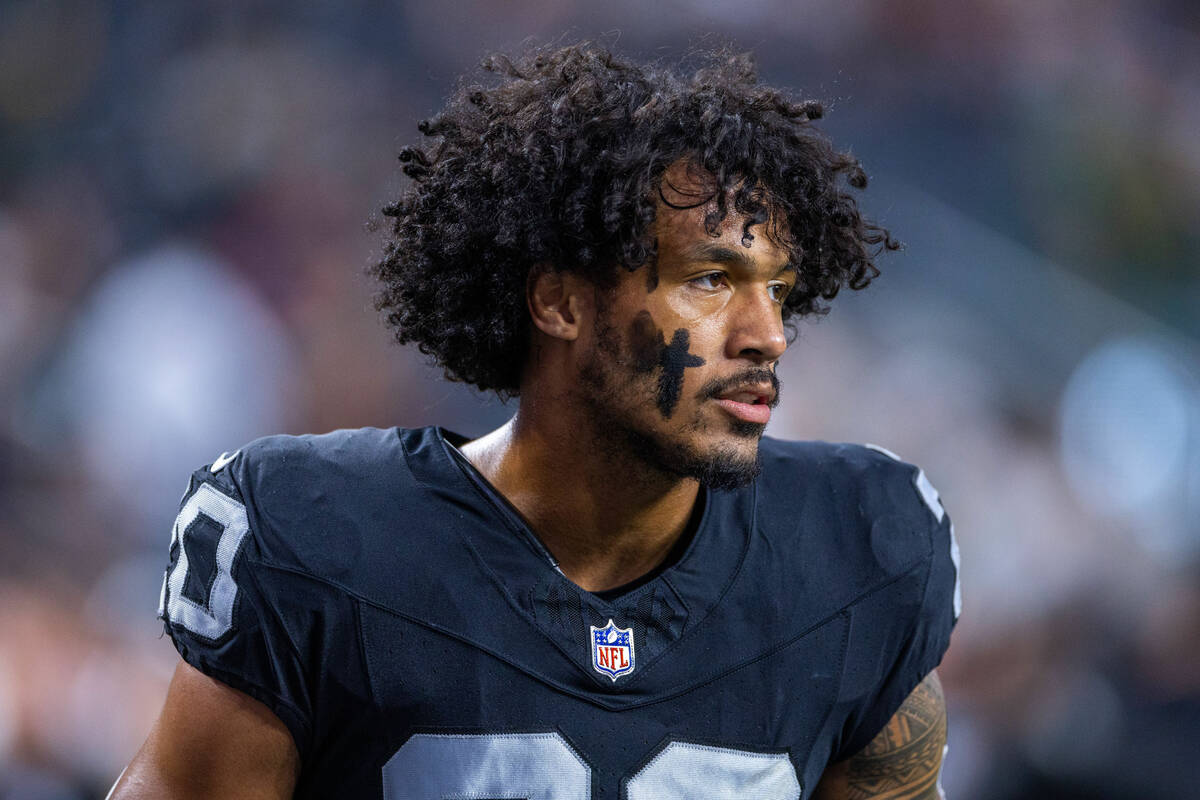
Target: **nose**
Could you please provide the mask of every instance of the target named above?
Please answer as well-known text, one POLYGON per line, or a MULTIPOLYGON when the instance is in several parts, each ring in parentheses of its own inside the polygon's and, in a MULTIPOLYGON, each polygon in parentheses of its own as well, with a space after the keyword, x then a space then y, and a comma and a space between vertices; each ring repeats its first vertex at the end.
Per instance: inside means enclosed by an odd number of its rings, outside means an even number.
POLYGON ((787 348, 787 344, 780 305, 771 297, 768 289, 764 288, 743 294, 742 302, 732 308, 727 349, 727 355, 731 358, 749 359, 757 363, 770 363, 779 359, 787 348))

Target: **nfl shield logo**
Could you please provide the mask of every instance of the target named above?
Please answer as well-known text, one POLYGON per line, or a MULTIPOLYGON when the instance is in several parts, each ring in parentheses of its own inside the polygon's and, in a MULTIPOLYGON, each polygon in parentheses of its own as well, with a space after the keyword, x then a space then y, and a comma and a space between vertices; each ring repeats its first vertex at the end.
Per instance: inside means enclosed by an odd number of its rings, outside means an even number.
POLYGON ((618 628, 611 618, 603 629, 590 625, 591 635, 592 662, 595 670, 610 677, 615 682, 619 676, 632 672, 635 664, 634 647, 632 628, 624 629, 618 628))

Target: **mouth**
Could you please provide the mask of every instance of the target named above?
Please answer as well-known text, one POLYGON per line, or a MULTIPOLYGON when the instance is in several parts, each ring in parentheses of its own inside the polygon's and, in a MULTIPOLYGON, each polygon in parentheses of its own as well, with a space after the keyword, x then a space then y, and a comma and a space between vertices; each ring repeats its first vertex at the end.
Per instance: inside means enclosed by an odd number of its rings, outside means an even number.
POLYGON ((735 387, 724 392, 715 398, 716 402, 725 409, 727 413, 742 421, 765 425, 769 421, 776 396, 775 388, 769 384, 761 385, 746 385, 735 387))

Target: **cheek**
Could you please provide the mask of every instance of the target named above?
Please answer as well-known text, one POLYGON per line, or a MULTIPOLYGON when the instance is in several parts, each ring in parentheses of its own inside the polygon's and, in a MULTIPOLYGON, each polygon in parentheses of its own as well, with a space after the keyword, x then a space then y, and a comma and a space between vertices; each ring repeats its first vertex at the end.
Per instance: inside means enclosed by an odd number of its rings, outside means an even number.
POLYGON ((708 324, 707 321, 718 316, 724 311, 729 299, 728 292, 708 295, 689 292, 687 287, 681 287, 676 291, 664 297, 667 314, 680 323, 692 328, 698 325, 708 324))
POLYGON ((724 327, 718 315, 700 319, 687 327, 689 334, 689 353, 704 360, 704 365, 687 371, 686 379, 690 382, 700 382, 708 380, 715 365, 721 360, 723 353, 723 333, 724 327))
POLYGON ((704 359, 694 354, 690 348, 690 332, 685 328, 677 328, 674 333, 671 342, 663 348, 659 358, 658 405, 663 416, 669 418, 674 412, 685 388, 685 375, 689 368, 701 367, 706 363, 704 359))
POLYGON ((660 364, 665 344, 662 332, 654 322, 653 318, 648 311, 643 310, 634 318, 629 330, 629 346, 634 371, 641 373, 650 372, 660 364))

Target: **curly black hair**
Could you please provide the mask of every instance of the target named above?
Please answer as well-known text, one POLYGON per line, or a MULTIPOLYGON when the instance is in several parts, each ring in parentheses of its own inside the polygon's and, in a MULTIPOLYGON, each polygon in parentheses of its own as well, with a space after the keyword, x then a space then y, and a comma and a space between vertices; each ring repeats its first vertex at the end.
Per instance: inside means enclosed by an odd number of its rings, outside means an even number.
POLYGON ((824 114, 820 102, 792 100, 779 90, 760 85, 749 55, 722 52, 707 54, 704 65, 690 76, 621 58, 593 43, 582 43, 556 49, 534 49, 520 56, 492 55, 481 66, 491 77, 486 84, 462 84, 443 111, 417 126, 433 143, 403 149, 398 156, 412 185, 382 213, 395 220, 382 257, 370 270, 383 284, 376 301, 401 343, 413 343, 442 366, 447 377, 507 396, 517 395, 532 333, 524 295, 529 271, 536 266, 581 274, 599 286, 612 286, 618 266, 631 271, 654 262, 657 247, 651 232, 663 171, 681 158, 712 176, 716 206, 705 222, 713 235, 728 212, 728 200, 747 220, 742 236, 752 238, 751 227, 773 219, 771 235, 790 250, 799 280, 784 304, 784 319, 824 311, 843 286, 861 290, 879 273, 873 260, 882 250, 900 247, 887 231, 863 218, 848 188, 863 189, 868 181, 858 160, 836 149, 810 123, 824 114))

